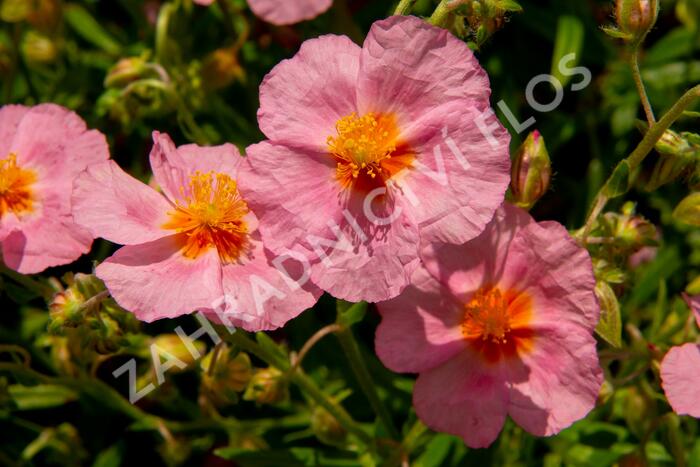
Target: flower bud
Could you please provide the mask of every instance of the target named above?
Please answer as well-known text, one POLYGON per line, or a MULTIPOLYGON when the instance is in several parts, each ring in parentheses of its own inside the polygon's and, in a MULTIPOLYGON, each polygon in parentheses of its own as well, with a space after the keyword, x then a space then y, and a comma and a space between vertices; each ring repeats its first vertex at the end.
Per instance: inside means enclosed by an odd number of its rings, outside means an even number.
POLYGON ((551 165, 544 139, 537 130, 530 133, 518 150, 513 163, 511 175, 511 190, 515 204, 525 209, 530 209, 546 192, 549 186, 551 175, 551 165))
POLYGON ((321 406, 316 406, 313 411, 311 418, 311 429, 319 440, 326 444, 334 446, 343 446, 348 434, 346 430, 337 420, 334 416, 321 406))
POLYGON ((215 350, 205 356, 201 363, 201 367, 203 371, 202 378, 202 384, 213 403, 218 406, 224 406, 236 402, 238 398, 237 393, 244 390, 253 376, 253 368, 248 354, 241 352, 232 357, 228 348, 224 345, 220 350, 212 368, 212 361, 215 350))
POLYGON ((237 56, 237 46, 220 48, 207 55, 202 63, 201 74, 203 85, 206 90, 215 90, 223 88, 230 85, 236 80, 243 81, 245 78, 244 70, 239 64, 237 56))
POLYGON ((684 223, 695 226, 700 226, 700 192, 694 192, 689 195, 678 204, 673 213, 673 217, 677 220, 684 223))
POLYGON ((630 251, 636 251, 645 246, 655 246, 657 243, 658 233, 656 227, 649 221, 635 213, 635 207, 634 203, 628 202, 623 205, 620 213, 609 212, 604 214, 602 222, 606 230, 606 236, 611 237, 615 240, 615 245, 626 249, 630 251))
POLYGON ((659 154, 659 158, 646 187, 647 191, 652 191, 665 184, 674 180, 682 174, 691 170, 697 167, 700 156, 700 144, 698 144, 698 136, 691 133, 685 132, 679 134, 671 130, 667 130, 656 144, 655 148, 659 154))
MULTIPOLYGON (((156 346, 155 352, 164 356, 168 354, 167 358, 175 358, 186 364, 189 368, 196 360, 196 356, 192 354, 185 344, 180 336, 176 334, 162 334, 157 336, 153 339, 152 344, 156 346)), ((191 341, 200 354, 204 352, 206 348, 204 343, 199 341, 191 341)), ((168 370, 175 372, 179 368, 175 366, 168 370)))
POLYGON ((119 60, 109 71, 104 82, 105 87, 121 88, 136 80, 141 78, 147 70, 145 58, 141 57, 127 57, 119 60))
POLYGON ((58 55, 58 49, 54 40, 35 31, 29 31, 26 35, 22 43, 22 52, 28 62, 34 64, 45 64, 52 63, 58 55))
POLYGON ((253 401, 262 404, 272 404, 289 399, 288 383, 282 372, 272 366, 267 368, 257 370, 253 375, 243 396, 244 400, 253 401))
POLYGON ((632 40, 637 41, 643 38, 655 23, 658 12, 658 4, 657 0, 616 0, 615 11, 616 20, 621 32, 627 36, 632 40))

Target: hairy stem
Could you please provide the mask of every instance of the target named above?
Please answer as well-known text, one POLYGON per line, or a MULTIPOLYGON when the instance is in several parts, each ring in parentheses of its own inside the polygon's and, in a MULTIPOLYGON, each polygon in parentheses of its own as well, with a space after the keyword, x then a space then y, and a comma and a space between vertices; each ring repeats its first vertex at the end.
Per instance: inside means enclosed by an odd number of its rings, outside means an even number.
POLYGON ((340 331, 336 333, 341 345, 361 388, 373 409, 378 416, 390 436, 394 439, 398 439, 399 435, 393 423, 390 413, 380 398, 377 392, 376 387, 355 339, 351 329, 347 327, 342 327, 340 331))
MULTIPOLYGON (((631 173, 641 164, 661 137, 692 103, 700 97, 700 84, 689 90, 664 114, 660 120, 652 125, 637 146, 626 159, 631 173)), ((609 200, 604 192, 610 177, 597 193, 585 224, 580 235, 584 242, 591 230, 594 223, 602 211, 609 200)))
MULTIPOLYGON (((307 395, 331 414, 348 432, 353 434, 359 441, 368 446, 372 446, 374 442, 373 438, 350 416, 344 408, 321 391, 313 380, 300 371, 296 371, 289 374, 290 381, 300 387, 307 395)), ((290 364, 288 360, 280 357, 268 351, 241 331, 237 330, 236 332, 230 335, 230 340, 244 350, 255 355, 269 364, 284 372, 290 369, 290 364)))
POLYGON ((650 126, 656 123, 655 116, 646 91, 641 75, 639 64, 639 46, 635 46, 630 52, 629 63, 637 90, 646 116, 647 121, 650 126))

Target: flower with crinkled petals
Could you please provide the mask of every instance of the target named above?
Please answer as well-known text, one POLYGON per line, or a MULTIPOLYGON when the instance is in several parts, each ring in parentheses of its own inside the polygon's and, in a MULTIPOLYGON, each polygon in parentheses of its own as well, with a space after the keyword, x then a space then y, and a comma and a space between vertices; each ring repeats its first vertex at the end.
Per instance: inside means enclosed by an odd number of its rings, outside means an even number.
MULTIPOLYGON (((267 22, 277 25, 288 25, 315 18, 329 9, 332 4, 332 0, 248 0, 249 7, 255 15, 267 22)), ((208 6, 212 4, 215 0, 194 0, 198 5, 208 6)))
POLYGON ((99 163, 109 158, 109 149, 104 135, 96 130, 88 130, 84 121, 74 112, 54 104, 43 104, 33 107, 10 105, 0 107, 0 242, 2 246, 2 260, 7 267, 26 274, 41 272, 49 267, 67 264, 89 251, 93 238, 89 231, 74 223, 71 213, 71 197, 72 183, 79 173, 92 164, 99 163))
POLYGON ((418 253, 420 241, 462 243, 479 235, 502 202, 509 179, 508 135, 490 110, 488 77, 465 43, 448 33, 415 17, 398 16, 374 23, 361 48, 343 36, 330 35, 306 41, 294 57, 279 64, 265 77, 260 90, 259 126, 269 140, 249 147, 240 188, 258 216, 265 244, 277 254, 291 250, 306 256, 311 263, 311 281, 334 296, 351 301, 381 301, 397 296, 407 285, 419 261, 418 253))
MULTIPOLYGON (((676 413, 700 418, 700 344, 694 343, 687 343, 680 346, 672 347, 667 353, 661 363, 660 372, 664 391, 671 406, 676 413)), ((695 317, 696 324, 700 327, 700 296, 689 296, 684 293, 684 298, 695 317)))
POLYGON ((528 432, 542 437, 555 434, 588 414, 595 404, 603 379, 593 334, 599 315, 599 306, 594 292, 595 282, 591 260, 586 250, 577 245, 563 226, 554 222, 536 222, 522 209, 504 203, 484 232, 475 239, 461 246, 436 243, 425 247, 421 255, 425 264, 413 274, 410 287, 399 297, 377 305, 382 318, 376 334, 376 351, 383 363, 393 371, 419 373, 414 389, 413 402, 418 416, 432 429, 460 436, 469 447, 487 447, 497 438, 507 415, 528 432))
POLYGON ((215 310, 220 321, 254 331, 278 328, 307 308, 313 305, 321 292, 305 280, 303 265, 284 260, 278 264, 264 246, 257 231, 257 219, 238 190, 239 168, 243 160, 235 146, 228 144, 212 147, 189 145, 176 147, 167 135, 153 132, 154 146, 150 155, 151 168, 161 193, 128 175, 112 161, 91 167, 75 181, 73 195, 74 219, 96 235, 124 246, 96 268, 96 275, 103 280, 114 300, 142 320, 148 321, 177 316, 199 310, 213 317, 215 310))

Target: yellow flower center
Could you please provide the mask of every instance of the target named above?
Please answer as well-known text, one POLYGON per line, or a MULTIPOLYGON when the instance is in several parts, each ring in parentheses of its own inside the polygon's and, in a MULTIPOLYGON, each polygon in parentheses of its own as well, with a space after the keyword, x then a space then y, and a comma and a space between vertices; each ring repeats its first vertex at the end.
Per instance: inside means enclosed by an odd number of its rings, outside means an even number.
POLYGON ((31 212, 33 209, 34 195, 31 189, 32 184, 36 182, 37 178, 34 171, 19 167, 16 162, 16 155, 11 153, 8 157, 0 161, 0 218, 9 212, 16 214, 31 212))
MULTIPOLYGON (((221 174, 195 172, 190 179, 189 190, 184 202, 177 201, 175 210, 169 213, 170 219, 163 227, 184 234, 183 256, 194 259, 212 248, 216 248, 219 256, 224 263, 231 263, 237 261, 248 245, 248 228, 243 218, 250 211, 238 192, 236 182, 227 175, 221 174)), ((180 189, 185 194, 185 187, 180 189)))
POLYGON ((327 142, 330 154, 337 160, 336 177, 343 188, 349 188, 355 186, 373 186, 382 185, 397 172, 406 167, 410 166, 413 156, 409 149, 399 143, 399 131, 393 116, 368 113, 360 117, 355 112, 340 119, 336 124, 337 136, 329 136, 327 142))
POLYGON ((490 362, 496 362, 503 358, 509 358, 528 351, 532 348, 535 335, 530 325, 532 313, 532 302, 530 297, 527 293, 510 290, 503 292, 495 287, 485 286, 476 291, 469 302, 465 304, 464 316, 461 328, 463 336, 484 359, 490 362))
POLYGON ((462 330, 465 337, 476 337, 496 343, 503 343, 507 340, 507 336, 510 331, 510 317, 508 311, 508 304, 498 288, 481 288, 475 293, 470 302, 465 305, 465 315, 462 330))

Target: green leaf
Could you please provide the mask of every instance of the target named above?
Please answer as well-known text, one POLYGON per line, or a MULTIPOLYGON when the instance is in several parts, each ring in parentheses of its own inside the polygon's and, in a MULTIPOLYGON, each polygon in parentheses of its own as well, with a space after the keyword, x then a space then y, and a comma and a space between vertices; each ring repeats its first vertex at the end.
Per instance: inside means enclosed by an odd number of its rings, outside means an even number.
POLYGON ((118 467, 122 465, 123 457, 123 446, 121 443, 117 443, 99 453, 91 467, 118 467))
POLYGON ((626 40, 632 38, 632 35, 621 31, 615 27, 605 26, 601 28, 603 32, 610 36, 614 38, 626 40))
POLYGON ((603 189, 603 193, 609 200, 620 196, 624 194, 628 191, 630 183, 630 168, 628 163, 626 160, 622 160, 615 168, 610 178, 603 189))
POLYGON ((673 217, 677 220, 684 223, 695 226, 700 226, 700 192, 694 192, 689 195, 680 202, 673 212, 673 217))
POLYGON ((498 8, 502 9, 506 11, 515 12, 522 12, 523 10, 522 6, 517 2, 513 0, 499 0, 498 3, 498 8))
POLYGON ((450 454, 456 441, 454 436, 443 434, 439 434, 432 437, 432 439, 427 443, 424 453, 413 463, 417 467, 439 467, 447 464, 448 457, 450 454))
POLYGON ((67 403, 78 399, 78 394, 74 391, 63 386, 46 384, 34 386, 12 385, 9 388, 10 395, 17 406, 18 410, 30 410, 51 408, 63 405, 67 403))
POLYGON ((347 327, 349 327, 356 323, 360 322, 364 317, 366 313, 367 309, 367 302, 360 302, 351 305, 351 306, 343 311, 338 310, 337 322, 347 327))
POLYGON ((86 9, 77 4, 72 3, 65 5, 63 11, 65 19, 69 26, 81 37, 92 44, 111 54, 119 55, 121 47, 117 41, 100 25, 86 9))
POLYGON ((607 342, 614 347, 618 348, 622 346, 622 325, 620 308, 618 300, 612 288, 605 282, 598 282, 595 288, 595 292, 600 304, 601 308, 600 320, 596 328, 596 333, 607 342))
POLYGON ((574 16, 565 15, 558 18, 551 69, 551 75, 561 82, 562 86, 566 85, 572 77, 572 73, 562 74, 562 69, 565 71, 576 66, 579 62, 584 39, 584 31, 582 21, 574 16), (568 60, 563 58, 573 53, 573 59, 568 60))

